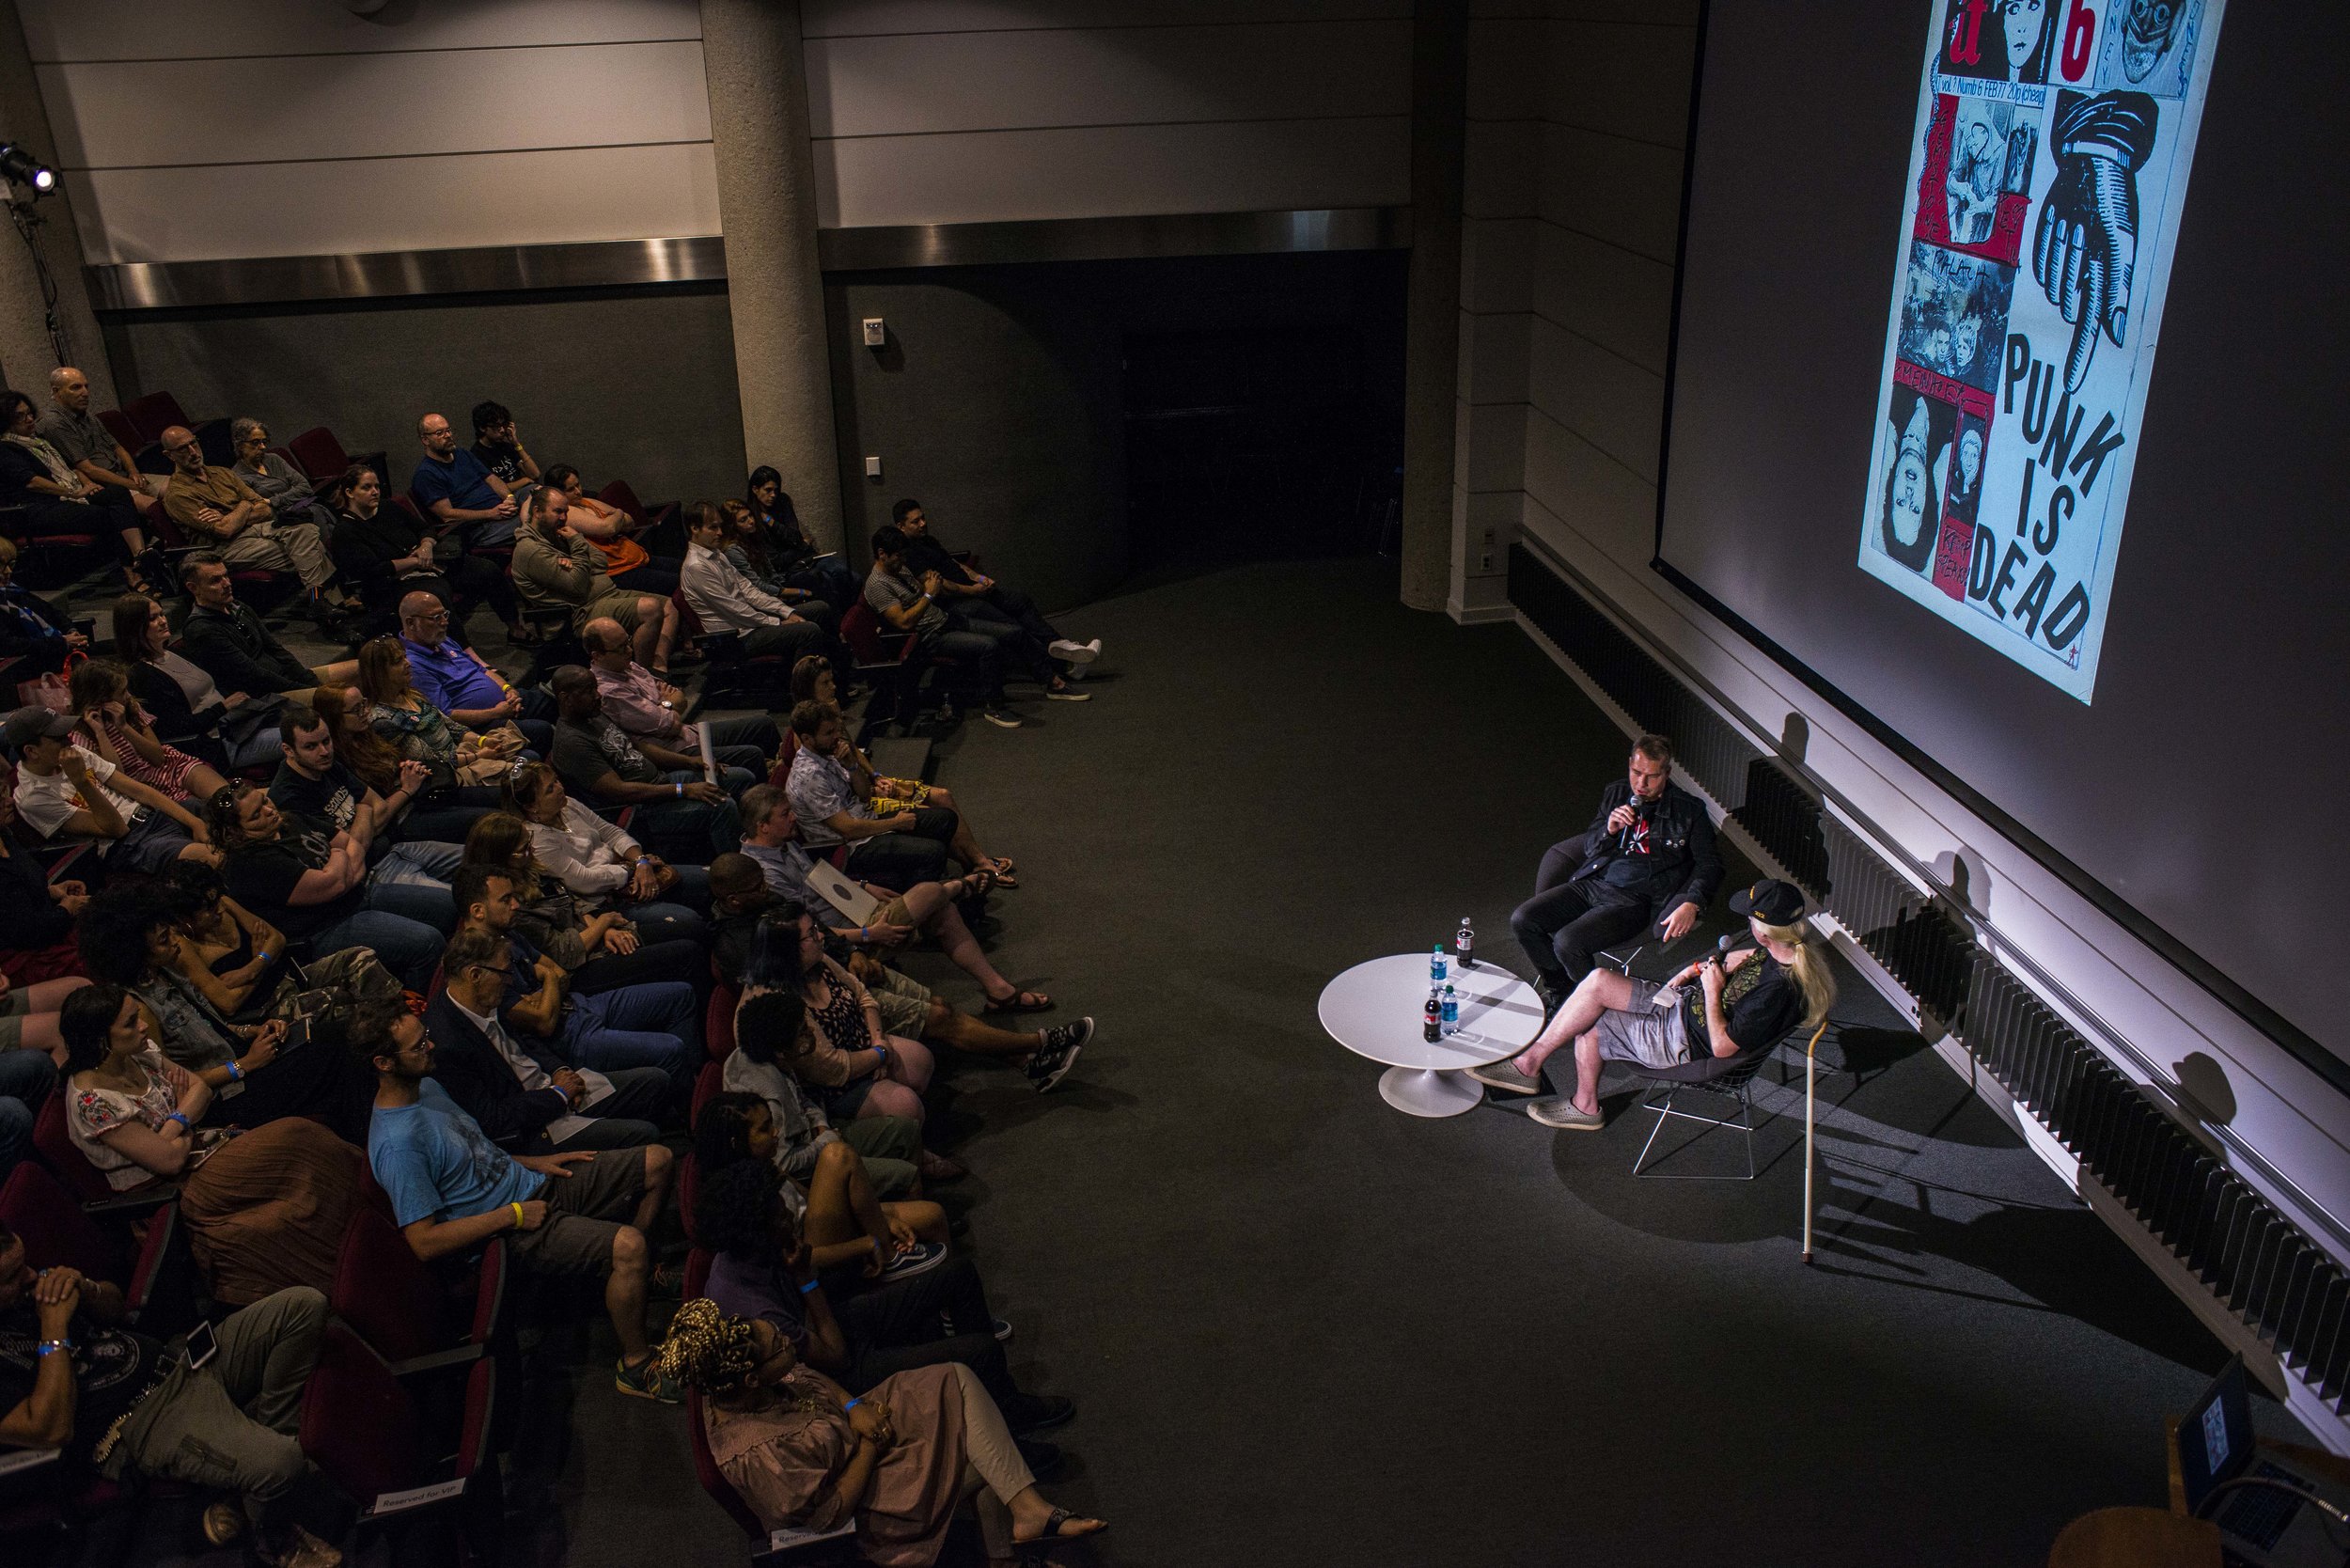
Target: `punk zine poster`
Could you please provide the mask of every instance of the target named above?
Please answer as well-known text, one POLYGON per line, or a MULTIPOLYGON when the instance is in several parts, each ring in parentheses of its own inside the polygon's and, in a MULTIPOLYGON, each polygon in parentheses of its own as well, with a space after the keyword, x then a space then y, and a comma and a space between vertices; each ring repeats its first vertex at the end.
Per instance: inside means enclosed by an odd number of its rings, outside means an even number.
POLYGON ((2225 0, 1935 0, 1935 25, 1925 55, 1864 508, 1861 569, 2083 701, 2091 701, 2175 240, 2225 0))

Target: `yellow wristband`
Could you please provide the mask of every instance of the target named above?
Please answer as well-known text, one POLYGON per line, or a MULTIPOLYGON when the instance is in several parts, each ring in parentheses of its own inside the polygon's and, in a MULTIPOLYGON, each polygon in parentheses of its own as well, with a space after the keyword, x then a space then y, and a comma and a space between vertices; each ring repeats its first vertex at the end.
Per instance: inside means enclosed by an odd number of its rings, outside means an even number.
POLYGON ((509 1205, 512 1211, 516 1229, 523 1229, 525 1216, 524 1205, 519 1201, 514 1201, 509 1205))

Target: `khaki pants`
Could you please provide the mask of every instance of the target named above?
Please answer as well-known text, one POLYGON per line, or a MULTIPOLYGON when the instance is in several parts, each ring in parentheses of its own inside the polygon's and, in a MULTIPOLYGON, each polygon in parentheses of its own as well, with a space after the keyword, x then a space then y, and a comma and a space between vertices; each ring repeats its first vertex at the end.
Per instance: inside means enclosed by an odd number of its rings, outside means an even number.
POLYGON ((1035 1484, 1033 1477, 992 1397, 970 1368, 957 1361, 949 1364, 961 1386, 966 1456, 961 1496, 972 1498, 987 1554, 991 1559, 1011 1557, 1014 1553, 1009 1500, 1035 1484))
POLYGON ((297 1287, 280 1291, 229 1316, 216 1330, 218 1353, 203 1369, 192 1370, 182 1361, 133 1408, 117 1446, 101 1469, 111 1478, 130 1472, 178 1479, 198 1486, 240 1493, 250 1515, 291 1488, 307 1473, 308 1464, 297 1439, 304 1386, 315 1366, 327 1316, 325 1297, 315 1289, 297 1287))
POLYGON ((231 565, 249 565, 268 570, 295 572, 306 588, 316 588, 335 574, 317 526, 311 523, 255 522, 219 548, 224 559, 231 565))

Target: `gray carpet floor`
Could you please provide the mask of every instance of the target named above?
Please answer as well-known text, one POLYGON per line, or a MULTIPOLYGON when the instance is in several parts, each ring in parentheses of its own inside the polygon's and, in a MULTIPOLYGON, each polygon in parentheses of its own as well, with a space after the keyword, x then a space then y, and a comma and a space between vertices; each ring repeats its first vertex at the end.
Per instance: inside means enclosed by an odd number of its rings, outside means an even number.
MULTIPOLYGON (((1062 1560, 1157 1568, 1240 1565, 2038 1563, 2065 1520, 2099 1505, 2162 1501, 2162 1417, 2183 1411, 2223 1358, 2216 1342, 1851 972, 1842 975, 1841 1072, 1823 1075, 1821 1262, 1798 1265, 1800 1091, 1766 1087, 1754 1184, 1637 1182, 1628 1173, 1650 1120, 1613 1081, 1606 1132, 1555 1135, 1497 1103, 1448 1121, 1407 1119, 1378 1099, 1375 1069, 1320 1029, 1314 1003, 1328 977, 1370 955, 1425 949, 1472 914, 1487 957, 1513 962, 1505 924, 1546 844, 1579 828, 1625 754, 1624 738, 1512 627, 1461 628, 1396 604, 1391 567, 1347 562, 1254 566, 1137 585, 1061 622, 1109 646, 1090 704, 1024 704, 1034 722, 1012 733, 972 723, 941 745, 937 764, 993 851, 1019 858, 1025 886, 995 899, 994 957, 1006 973, 1100 1019, 1100 1038, 1060 1092, 1038 1098, 1012 1074, 950 1063, 933 1125, 974 1175, 940 1194, 964 1214, 1024 1382, 1079 1401, 1058 1501, 1108 1515, 1114 1532, 1062 1560)), ((509 1473, 512 1563, 739 1565, 743 1538, 694 1483, 681 1414, 613 1393, 608 1338, 591 1307, 539 1356, 509 1473)), ((908 965, 966 1005, 977 990, 932 954, 908 965)), ((1721 1169, 1737 1155, 1715 1135, 1666 1168, 1721 1169)), ((2297 1435, 2264 1400, 2263 1427, 2297 1435)))

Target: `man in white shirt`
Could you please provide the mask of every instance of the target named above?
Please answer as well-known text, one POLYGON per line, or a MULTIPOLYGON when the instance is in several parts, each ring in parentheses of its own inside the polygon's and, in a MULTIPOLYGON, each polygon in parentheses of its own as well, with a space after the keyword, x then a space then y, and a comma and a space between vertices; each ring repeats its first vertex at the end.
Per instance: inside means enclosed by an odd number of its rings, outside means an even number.
POLYGON ((755 586, 724 554, 724 518, 715 507, 700 503, 689 514, 688 547, 681 573, 681 589, 686 604, 699 619, 704 634, 736 634, 738 657, 744 660, 780 654, 778 686, 787 682, 791 666, 805 654, 819 653, 834 663, 838 681, 845 686, 847 679, 838 642, 817 618, 834 613, 820 601, 809 600, 795 608, 755 586))
POLYGON ((634 660, 632 638, 615 619, 600 618, 588 621, 581 634, 605 716, 634 739, 653 741, 675 751, 693 754, 699 745, 693 729, 708 729, 717 762, 764 775, 780 748, 780 737, 773 717, 761 714, 725 720, 703 720, 694 727, 684 719, 692 700, 682 689, 662 681, 634 660))
POLYGON ((76 718, 38 707, 19 709, 0 728, 0 736, 20 757, 14 798, 19 815, 34 833, 45 839, 91 841, 110 866, 157 874, 175 858, 189 858, 217 865, 219 857, 199 820, 186 808, 149 786, 119 773, 114 764, 70 743, 76 718))

